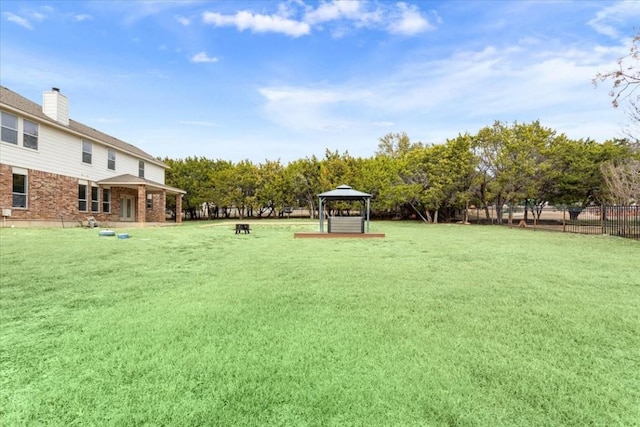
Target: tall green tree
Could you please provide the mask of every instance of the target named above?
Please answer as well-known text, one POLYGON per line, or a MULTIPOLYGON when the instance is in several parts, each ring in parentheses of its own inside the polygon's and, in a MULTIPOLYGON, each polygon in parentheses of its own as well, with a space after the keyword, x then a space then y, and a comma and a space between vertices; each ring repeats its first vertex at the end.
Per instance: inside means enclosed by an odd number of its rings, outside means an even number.
POLYGON ((601 143, 591 140, 578 140, 560 139, 550 149, 550 168, 549 179, 551 183, 547 188, 549 203, 560 204, 573 207, 570 211, 571 218, 575 219, 587 205, 604 203, 608 197, 606 185, 602 172, 602 164, 611 161, 618 161, 631 158, 634 150, 627 140, 612 140, 601 143))
POLYGON ((396 190, 398 186, 402 184, 399 174, 399 169, 400 159, 383 156, 376 156, 363 159, 357 159, 356 174, 353 184, 356 189, 368 193, 372 195, 371 206, 372 211, 376 212, 383 216, 389 216, 394 214, 399 211, 399 207, 405 203, 396 190))
POLYGON ((211 202, 215 205, 215 212, 217 217, 219 211, 225 218, 232 214, 232 209, 242 203, 242 196, 240 188, 236 185, 236 174, 235 165, 230 161, 217 161, 210 175, 210 179, 212 183, 213 191, 211 202))
POLYGON ((244 160, 237 163, 235 168, 236 176, 235 184, 237 187, 240 198, 235 202, 241 219, 245 216, 253 216, 253 211, 256 204, 256 197, 258 186, 258 169, 255 164, 248 160, 244 160))
POLYGON ((406 132, 401 132, 399 133, 389 133, 379 139, 378 149, 376 152, 376 156, 385 156, 391 158, 402 158, 410 151, 416 148, 420 148, 423 144, 412 142, 406 132))
POLYGON ((293 196, 291 200, 296 200, 296 205, 300 207, 305 206, 309 211, 310 215, 313 219, 317 209, 316 201, 317 195, 324 191, 321 186, 320 181, 320 171, 321 167, 320 162, 315 156, 297 160, 290 163, 286 167, 284 180, 287 188, 291 188, 293 196))
MULTIPOLYGON (((214 162, 204 157, 188 157, 184 159, 173 160, 167 158, 162 161, 170 167, 165 174, 165 182, 169 185, 182 189, 186 191, 182 203, 183 209, 191 219, 199 218, 204 204, 211 200, 212 195, 212 185, 209 179, 213 166, 214 162)), ((172 201, 175 207, 175 201, 172 201)))
POLYGON ((470 135, 466 134, 448 140, 444 145, 445 149, 443 155, 445 162, 444 169, 441 165, 439 169, 445 174, 445 180, 446 184, 443 188, 445 194, 444 207, 449 208, 445 213, 447 220, 451 219, 451 211, 458 209, 463 211, 463 221, 468 222, 468 208, 473 195, 473 189, 476 176, 477 159, 473 155, 471 148, 473 140, 470 135))
POLYGON ((508 168, 508 164, 509 157, 504 153, 510 137, 510 131, 508 126, 496 120, 493 125, 489 127, 482 128, 474 138, 473 147, 474 153, 477 159, 478 171, 482 177, 478 181, 477 196, 485 209, 486 216, 490 219, 489 206, 493 203, 496 207, 496 215, 498 220, 502 222, 502 212, 503 206, 506 200, 505 195, 506 190, 503 186, 506 180, 503 176, 508 168))
MULTIPOLYGON (((486 127, 480 130, 474 139, 473 150, 477 158, 477 166, 480 176, 477 180, 476 195, 484 206, 488 218, 489 216, 488 205, 494 203, 498 222, 503 222, 503 206, 507 204, 514 205, 539 193, 538 188, 544 166, 546 148, 552 145, 555 135, 555 131, 542 127, 538 120, 528 124, 515 123, 510 126, 497 120, 491 127, 486 127)), ((510 218, 513 213, 510 209, 510 218)))
POLYGON ((277 211, 282 209, 285 205, 290 206, 293 200, 293 196, 290 189, 287 185, 284 174, 284 168, 280 161, 281 160, 273 161, 266 160, 266 161, 257 165, 257 185, 255 197, 256 208, 258 209, 258 216, 262 216, 265 212, 268 216, 276 215, 277 211))

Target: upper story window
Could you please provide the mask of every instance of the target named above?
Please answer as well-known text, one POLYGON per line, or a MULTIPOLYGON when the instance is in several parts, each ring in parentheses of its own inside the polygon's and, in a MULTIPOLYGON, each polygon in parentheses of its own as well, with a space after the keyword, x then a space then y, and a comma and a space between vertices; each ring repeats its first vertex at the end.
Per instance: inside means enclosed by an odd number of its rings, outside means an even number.
POLYGON ((92 162, 92 143, 87 141, 82 140, 82 162, 84 163, 91 164, 92 162))
POLYGON ((1 140, 5 142, 11 143, 17 145, 18 139, 18 119, 16 116, 3 112, 1 114, 1 140))
POLYGON ((23 139, 22 143, 24 147, 36 150, 38 149, 38 132, 39 128, 37 123, 24 119, 22 121, 22 128, 19 128, 19 120, 17 116, 2 111, 1 116, 1 141, 13 144, 18 145, 18 136, 21 130, 23 134, 23 139))
POLYGON ((24 125, 23 134, 23 143, 24 147, 38 150, 38 124, 27 120, 23 120, 23 127, 24 125))
POLYGON ((145 165, 144 161, 139 161, 139 176, 140 178, 144 178, 145 172, 145 165))
POLYGON ((115 170, 116 158, 116 154, 115 150, 111 149, 108 149, 108 157, 107 166, 109 170, 115 170))

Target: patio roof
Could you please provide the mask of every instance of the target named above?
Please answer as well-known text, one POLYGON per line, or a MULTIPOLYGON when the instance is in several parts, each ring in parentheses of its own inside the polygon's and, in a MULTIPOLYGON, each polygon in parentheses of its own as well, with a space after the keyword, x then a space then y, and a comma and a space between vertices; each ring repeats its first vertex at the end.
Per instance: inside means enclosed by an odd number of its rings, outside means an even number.
POLYGON ((121 175, 104 179, 97 182, 98 185, 108 187, 117 187, 136 188, 140 185, 145 185, 151 192, 164 190, 169 194, 186 194, 186 191, 159 183, 142 178, 129 174, 121 175))

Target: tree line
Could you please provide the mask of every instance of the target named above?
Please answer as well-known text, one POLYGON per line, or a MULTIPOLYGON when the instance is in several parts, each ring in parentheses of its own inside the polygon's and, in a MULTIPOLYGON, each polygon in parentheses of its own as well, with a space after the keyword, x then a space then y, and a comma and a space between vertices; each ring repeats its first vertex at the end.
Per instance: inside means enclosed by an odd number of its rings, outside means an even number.
MULTIPOLYGON (((406 133, 391 133, 381 137, 375 155, 368 158, 352 157, 348 152, 326 151, 323 159, 313 156, 283 164, 278 159, 256 164, 248 160, 235 163, 198 157, 179 159, 160 159, 171 167, 166 174, 166 184, 188 191, 183 200, 183 209, 188 218, 231 216, 236 211, 239 216, 266 217, 282 215, 292 207, 304 207, 312 217, 317 211, 317 194, 345 184, 372 195, 373 216, 418 216, 429 222, 448 221, 460 212, 465 222, 470 205, 484 210, 486 218, 491 218, 490 207, 495 207, 495 220, 503 222, 503 206, 525 205, 525 218, 529 213, 538 218, 547 204, 570 206, 570 215, 575 219, 582 209, 590 205, 608 203, 627 205, 640 203, 640 94, 636 91, 640 84, 640 32, 632 38, 629 53, 619 58, 614 69, 595 75, 593 83, 611 82, 610 95, 614 109, 626 104, 631 125, 624 138, 599 143, 590 139, 574 140, 543 126, 538 122, 509 124, 497 121, 473 134, 462 134, 441 144, 427 144, 411 141, 406 133)), ((339 212, 351 209, 348 203, 335 203, 327 207, 339 212)), ((168 206, 175 208, 175 200, 168 199, 168 206)))
MULTIPOLYGON (((254 217, 280 217, 291 208, 303 208, 313 215, 317 214, 317 195, 345 184, 372 195, 371 209, 374 217, 419 217, 429 222, 449 221, 455 218, 465 220, 470 205, 483 209, 487 218, 503 221, 503 206, 526 205, 527 213, 538 217, 546 204, 573 206, 572 215, 577 215, 585 206, 610 202, 629 204, 640 200, 637 189, 626 193, 619 192, 613 184, 616 171, 628 165, 630 160, 640 161, 640 154, 628 139, 611 140, 600 143, 589 139, 574 140, 543 126, 538 122, 509 124, 497 121, 474 134, 462 134, 441 144, 426 144, 412 141, 406 133, 390 133, 380 138, 376 153, 369 158, 353 157, 348 152, 326 151, 323 159, 313 156, 283 164, 280 160, 267 160, 258 164, 247 160, 236 163, 199 157, 188 157, 184 159, 160 159, 170 167, 166 175, 166 184, 188 191, 183 200, 183 209, 187 218, 254 217), (495 217, 490 214, 490 206, 495 207, 495 217)), ((336 203, 327 208, 339 211, 352 207, 347 203, 336 203)))

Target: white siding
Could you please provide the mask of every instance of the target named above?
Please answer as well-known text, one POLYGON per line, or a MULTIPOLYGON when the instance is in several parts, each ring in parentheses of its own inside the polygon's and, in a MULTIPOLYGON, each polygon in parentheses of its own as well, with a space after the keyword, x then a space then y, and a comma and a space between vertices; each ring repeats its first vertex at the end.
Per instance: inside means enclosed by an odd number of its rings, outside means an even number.
MULTIPOLYGON (((92 164, 82 163, 82 138, 55 128, 39 123, 38 149, 36 150, 22 147, 22 119, 19 115, 19 146, 0 141, 0 163, 37 170, 94 181, 124 174, 138 175, 138 158, 116 149, 116 167, 115 171, 108 169, 107 165, 108 157, 107 153, 108 147, 89 140, 92 144, 92 164)), ((145 160, 145 179, 164 184, 164 168, 145 160)))
POLYGON ((145 163, 145 178, 158 183, 165 184, 165 169, 161 167, 151 163, 145 163))
MULTIPOLYGON (((139 158, 135 158, 131 156, 125 156, 120 152, 116 152, 116 176, 127 173, 138 177, 139 167, 139 158)), ((145 165, 144 178, 148 180, 163 184, 164 184, 164 168, 156 165, 145 160, 145 165)), ((105 169, 106 167, 107 152, 105 147, 104 157, 105 159, 105 169)))

